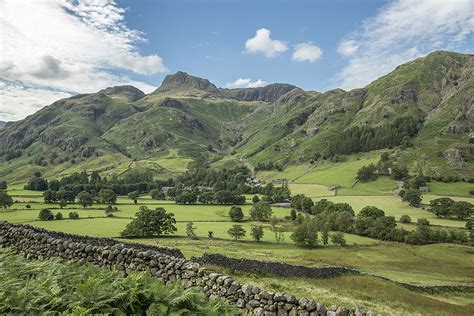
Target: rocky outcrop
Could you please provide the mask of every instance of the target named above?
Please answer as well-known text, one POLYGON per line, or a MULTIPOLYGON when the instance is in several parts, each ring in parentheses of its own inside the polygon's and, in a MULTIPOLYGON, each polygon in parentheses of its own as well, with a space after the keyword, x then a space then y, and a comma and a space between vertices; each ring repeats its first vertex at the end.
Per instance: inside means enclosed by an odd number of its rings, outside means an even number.
POLYGON ((179 71, 175 74, 166 76, 162 84, 158 89, 153 92, 153 94, 173 91, 188 90, 199 90, 215 94, 219 94, 217 87, 208 80, 190 75, 184 72, 179 71))
POLYGON ((246 101, 248 102, 253 101, 272 102, 276 102, 280 98, 291 91, 295 89, 302 90, 293 85, 287 84, 283 84, 275 83, 277 84, 272 84, 262 87, 255 88, 235 89, 221 89, 222 94, 223 96, 241 101, 246 101))
POLYGON ((88 263, 108 268, 114 268, 126 275, 133 271, 144 271, 149 270, 152 275, 166 283, 179 281, 185 288, 194 287, 204 292, 207 297, 212 298, 221 297, 235 304, 243 313, 250 312, 255 315, 305 315, 312 316, 335 315, 371 315, 362 307, 351 309, 335 306, 327 307, 316 301, 303 298, 299 299, 293 295, 285 293, 267 291, 249 284, 243 284, 226 275, 213 272, 202 266, 198 263, 184 258, 179 250, 124 243, 109 239, 88 237, 52 232, 26 225, 15 225, 0 221, 0 246, 13 248, 29 259, 36 259, 40 260, 57 257, 80 264, 88 263))

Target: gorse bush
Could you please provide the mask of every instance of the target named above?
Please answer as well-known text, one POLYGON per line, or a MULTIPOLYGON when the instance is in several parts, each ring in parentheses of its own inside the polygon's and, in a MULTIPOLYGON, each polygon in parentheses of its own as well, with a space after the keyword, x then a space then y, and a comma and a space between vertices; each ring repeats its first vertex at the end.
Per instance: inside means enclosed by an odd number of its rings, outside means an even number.
POLYGON ((207 301, 203 294, 194 289, 184 289, 177 284, 173 286, 167 286, 152 277, 146 272, 135 272, 124 278, 119 272, 108 270, 90 265, 78 265, 70 263, 62 263, 56 260, 38 261, 29 261, 9 250, 0 249, 0 314, 23 314, 28 315, 51 314, 73 314, 77 315, 100 314, 125 315, 236 315, 236 310, 230 304, 222 300, 207 301))

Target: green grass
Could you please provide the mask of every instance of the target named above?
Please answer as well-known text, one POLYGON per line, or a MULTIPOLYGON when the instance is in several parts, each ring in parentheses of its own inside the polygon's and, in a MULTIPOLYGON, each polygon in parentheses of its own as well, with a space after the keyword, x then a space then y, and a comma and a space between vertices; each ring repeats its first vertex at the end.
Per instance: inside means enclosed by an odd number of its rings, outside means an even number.
POLYGON ((288 185, 292 195, 301 194, 303 194, 311 198, 316 197, 332 196, 336 193, 335 192, 330 190, 326 186, 317 184, 305 184, 295 183, 291 183, 288 185))
POLYGON ((437 195, 446 195, 459 196, 474 197, 468 193, 469 191, 474 190, 474 183, 460 182, 447 183, 435 182, 433 181, 428 183, 428 188, 429 186, 430 193, 437 195))

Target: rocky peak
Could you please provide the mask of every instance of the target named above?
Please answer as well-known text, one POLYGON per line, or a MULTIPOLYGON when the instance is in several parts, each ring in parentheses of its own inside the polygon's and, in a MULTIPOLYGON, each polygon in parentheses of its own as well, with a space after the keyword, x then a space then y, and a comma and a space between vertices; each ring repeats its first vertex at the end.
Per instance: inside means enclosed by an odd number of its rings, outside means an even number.
POLYGON ((124 85, 122 86, 116 86, 107 88, 100 91, 98 92, 109 96, 123 96, 130 100, 131 101, 136 101, 144 97, 145 93, 137 88, 134 87, 130 85, 124 85))
POLYGON ((162 84, 155 92, 163 92, 176 91, 199 90, 208 92, 213 93, 219 93, 217 87, 208 80, 190 75, 184 72, 179 71, 172 75, 166 76, 162 84))

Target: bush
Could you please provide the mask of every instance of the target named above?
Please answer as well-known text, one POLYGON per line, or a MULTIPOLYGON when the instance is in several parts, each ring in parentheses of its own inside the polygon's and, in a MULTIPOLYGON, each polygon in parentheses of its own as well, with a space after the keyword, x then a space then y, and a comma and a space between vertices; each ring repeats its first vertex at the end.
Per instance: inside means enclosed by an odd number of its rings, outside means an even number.
POLYGON ((194 227, 194 223, 190 221, 190 222, 187 223, 186 228, 186 232, 187 236, 193 239, 197 239, 197 237, 195 231, 196 227, 194 227))
POLYGON ((44 208, 43 210, 42 208, 39 214, 38 218, 42 221, 54 220, 54 216, 50 209, 44 208))
POLYGON ((410 216, 406 215, 402 215, 400 218, 400 222, 403 223, 411 223, 411 219, 410 216))
POLYGON ((79 219, 79 214, 77 212, 73 211, 71 213, 70 211, 68 215, 69 219, 79 219))
POLYGON ((24 207, 27 209, 31 209, 31 205, 29 204, 28 204, 24 207))
POLYGON ((55 216, 55 219, 58 220, 62 220, 63 218, 63 216, 61 212, 57 212, 55 216))
POLYGON ((166 213, 165 209, 160 207, 153 210, 145 206, 141 206, 136 214, 136 218, 131 221, 121 233, 121 237, 156 237, 169 234, 177 231, 175 225, 176 221, 173 213, 166 213))
POLYGON ((346 241, 343 233, 341 232, 336 232, 332 234, 331 234, 330 238, 332 243, 336 245, 344 246, 346 245, 346 241))
POLYGON ((244 216, 243 212, 241 208, 241 207, 236 206, 232 206, 229 211, 229 215, 232 221, 237 222, 239 222, 243 220, 244 216))

